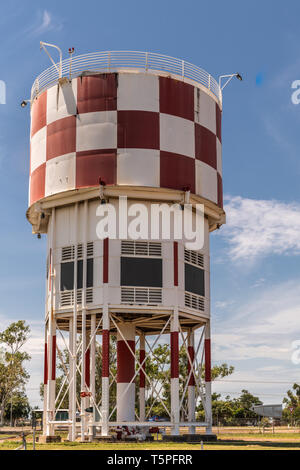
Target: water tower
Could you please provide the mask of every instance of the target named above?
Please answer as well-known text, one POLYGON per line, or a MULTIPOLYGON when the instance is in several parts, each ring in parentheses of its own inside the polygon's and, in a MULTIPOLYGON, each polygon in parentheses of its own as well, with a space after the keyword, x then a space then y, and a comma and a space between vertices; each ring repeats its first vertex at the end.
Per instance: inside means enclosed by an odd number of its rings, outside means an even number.
POLYGON ((211 402, 210 287, 209 234, 225 222, 222 197, 221 119, 222 109, 221 87, 212 76, 196 66, 184 61, 154 53, 132 52, 101 52, 72 57, 72 50, 70 58, 52 66, 37 77, 32 88, 31 107, 30 180, 28 219, 35 234, 47 234, 47 263, 45 317, 44 403, 44 433, 53 437, 58 424, 69 426, 69 438, 85 440, 98 432, 105 436, 118 426, 152 426, 148 420, 155 404, 162 403, 165 419, 160 425, 170 427, 172 435, 178 435, 183 427, 189 427, 189 434, 194 434, 196 426, 202 426, 209 435, 212 431, 211 402), (164 240, 159 238, 144 240, 97 238, 97 207, 102 203, 114 204, 117 212, 119 196, 127 196, 128 207, 139 201, 148 206, 154 203, 204 205, 204 244, 201 250, 187 250, 184 240, 164 240), (161 394, 163 380, 153 383, 145 369, 146 358, 153 356, 155 347, 162 342, 170 344, 169 370, 161 367, 171 393, 169 402, 161 394), (96 349, 101 345, 102 378, 100 384, 95 381, 96 349), (181 378, 179 363, 179 350, 186 352, 187 375, 181 378), (206 416, 203 422, 196 421, 196 404, 201 398, 206 416), (61 404, 68 398, 68 411, 66 418, 58 420, 61 404), (58 361, 64 374, 59 390, 56 383, 58 361), (117 356, 112 356, 112 340, 117 356), (68 357, 62 354, 63 347, 68 351, 68 357))

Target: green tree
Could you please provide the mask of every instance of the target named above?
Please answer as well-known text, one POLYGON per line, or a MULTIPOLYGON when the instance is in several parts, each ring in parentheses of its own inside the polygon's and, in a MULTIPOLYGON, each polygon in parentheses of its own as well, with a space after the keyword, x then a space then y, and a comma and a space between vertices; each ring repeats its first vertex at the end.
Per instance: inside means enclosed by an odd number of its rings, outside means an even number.
MULTIPOLYGON (((232 399, 230 396, 226 396, 222 401, 220 394, 212 394, 212 411, 214 422, 224 425, 241 425, 246 424, 247 421, 257 421, 257 416, 251 409, 253 405, 258 405, 262 404, 258 397, 254 396, 246 390, 242 390, 240 397, 232 399)), ((201 403, 198 412, 198 419, 204 418, 204 412, 201 403)))
POLYGON ((24 362, 30 359, 29 354, 21 350, 21 349, 27 341, 30 330, 29 326, 22 320, 12 323, 2 332, 0 332, 0 342, 3 346, 0 356, 0 424, 3 425, 6 407, 10 401, 12 409, 12 403, 14 394, 23 393, 25 385, 29 378, 29 376, 24 366, 24 362))
POLYGON ((256 397, 246 390, 242 390, 242 394, 241 395, 238 399, 234 399, 233 401, 235 405, 235 417, 237 418, 248 419, 253 419, 257 418, 257 415, 252 409, 253 406, 261 405, 263 403, 258 399, 260 398, 256 397))
POLYGON ((5 409, 4 416, 5 420, 10 420, 12 416, 14 422, 19 419, 23 418, 25 419, 29 417, 31 409, 27 395, 23 392, 18 392, 13 394, 11 402, 8 402, 5 409))
POLYGON ((283 400, 284 405, 285 403, 285 407, 283 411, 283 416, 287 422, 288 421, 291 424, 295 425, 300 423, 300 385, 296 383, 294 383, 292 389, 287 391, 287 396, 283 400))

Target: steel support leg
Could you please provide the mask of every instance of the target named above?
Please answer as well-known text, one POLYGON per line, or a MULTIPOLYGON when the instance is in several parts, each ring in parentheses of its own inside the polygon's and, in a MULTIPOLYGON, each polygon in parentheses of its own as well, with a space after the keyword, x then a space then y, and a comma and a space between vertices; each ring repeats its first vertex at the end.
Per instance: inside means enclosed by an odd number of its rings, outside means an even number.
POLYGON ((173 313, 173 316, 171 322, 171 418, 173 425, 172 431, 172 435, 179 435, 179 421, 180 415, 179 404, 180 406, 179 397, 179 326, 178 309, 176 308, 173 313))

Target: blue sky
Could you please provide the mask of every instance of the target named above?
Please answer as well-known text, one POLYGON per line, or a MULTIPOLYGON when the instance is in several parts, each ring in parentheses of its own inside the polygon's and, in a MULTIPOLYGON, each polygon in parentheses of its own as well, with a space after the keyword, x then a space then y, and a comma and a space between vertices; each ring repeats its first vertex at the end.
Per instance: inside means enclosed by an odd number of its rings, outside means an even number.
POLYGON ((226 362, 235 366, 237 372, 227 380, 213 384, 215 390, 236 396, 243 387, 258 395, 267 403, 280 402, 284 393, 294 381, 299 380, 300 365, 291 363, 291 342, 300 339, 300 198, 299 189, 300 167, 300 107, 291 103, 291 83, 300 77, 299 45, 300 41, 299 20, 300 6, 296 0, 283 3, 268 1, 215 1, 211 3, 195 0, 178 1, 174 0, 130 0, 67 2, 32 1, 26 2, 11 1, 1 6, 0 29, 0 77, 7 85, 7 105, 0 105, 0 207, 2 218, 0 233, 0 329, 13 320, 24 318, 31 324, 32 334, 28 345, 32 355, 30 370, 32 377, 28 388, 32 404, 38 404, 38 385, 42 376, 41 339, 43 335, 45 259, 45 239, 39 240, 31 235, 31 228, 25 217, 27 205, 29 160, 29 108, 20 108, 20 102, 29 96, 34 77, 50 65, 47 56, 39 50, 39 40, 59 44, 66 58, 68 47, 75 46, 76 54, 105 50, 137 50, 158 52, 187 60, 207 70, 216 77, 222 73, 241 72, 244 82, 233 81, 224 91, 223 136, 223 176, 228 224, 211 237, 213 362, 226 362))

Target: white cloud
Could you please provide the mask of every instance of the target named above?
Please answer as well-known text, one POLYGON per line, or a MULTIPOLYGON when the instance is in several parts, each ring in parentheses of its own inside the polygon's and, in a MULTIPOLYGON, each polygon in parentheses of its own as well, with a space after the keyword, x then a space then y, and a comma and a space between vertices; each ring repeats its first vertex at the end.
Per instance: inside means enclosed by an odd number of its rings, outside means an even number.
POLYGON ((56 31, 61 30, 62 26, 62 22, 51 13, 47 10, 43 10, 45 11, 39 11, 37 15, 37 19, 34 25, 28 29, 28 33, 35 36, 51 31, 56 30, 56 31))
POLYGON ((43 22, 42 27, 46 28, 50 25, 51 21, 51 16, 50 14, 46 9, 43 13, 43 22))
POLYGON ((226 316, 224 322, 220 316, 214 326, 214 349, 216 361, 244 360, 253 359, 259 359, 291 362, 292 346, 292 341, 300 339, 300 279, 274 285, 258 295, 254 294, 243 302, 235 303, 235 307, 231 308, 232 316, 226 316))
POLYGON ((273 254, 281 255, 300 254, 300 204, 294 203, 286 203, 274 200, 259 200, 244 198, 239 196, 233 197, 226 196, 225 210, 227 214, 227 223, 219 233, 224 237, 229 245, 229 254, 232 260, 254 260, 261 257, 273 254))
POLYGON ((223 301, 216 301, 215 304, 215 308, 218 309, 222 309, 222 310, 227 308, 234 303, 231 299, 231 301, 227 300, 223 301))

